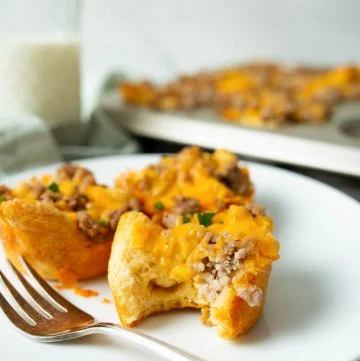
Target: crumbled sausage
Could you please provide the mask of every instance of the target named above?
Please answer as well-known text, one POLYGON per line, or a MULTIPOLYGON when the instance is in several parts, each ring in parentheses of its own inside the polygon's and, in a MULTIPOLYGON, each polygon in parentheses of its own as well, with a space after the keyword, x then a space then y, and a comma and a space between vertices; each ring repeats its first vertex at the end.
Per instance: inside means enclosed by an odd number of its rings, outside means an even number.
POLYGON ((215 205, 217 209, 218 212, 220 212, 224 210, 225 210, 226 206, 226 204, 223 199, 218 198, 216 199, 215 200, 215 205))
POLYGON ((244 194, 248 191, 249 183, 247 179, 243 174, 236 161, 229 163, 225 170, 218 174, 218 179, 224 184, 237 193, 244 194))
POLYGON ((41 202, 48 203, 52 203, 56 202, 62 198, 62 194, 58 192, 53 192, 47 189, 47 190, 40 195, 39 199, 41 202))
POLYGON ((140 210, 141 208, 141 204, 139 200, 137 198, 133 197, 129 200, 128 205, 128 210, 140 210))
POLYGON ((360 100, 360 84, 354 84, 351 89, 349 93, 349 98, 352 100, 360 100))
POLYGON ((96 183, 95 179, 93 175, 85 175, 81 178, 81 182, 79 186, 79 191, 81 192, 85 192, 88 187, 92 185, 96 185, 96 183))
POLYGON ((269 106, 266 106, 261 110, 260 115, 263 120, 271 120, 275 118, 276 118, 277 115, 273 107, 269 106))
POLYGON ((31 187, 32 189, 32 194, 35 199, 39 200, 41 195, 46 191, 46 187, 42 184, 38 182, 31 187))
POLYGON ((216 244, 218 237, 219 236, 213 233, 208 231, 209 232, 206 232, 202 240, 203 241, 207 242, 207 243, 212 245, 215 244, 216 244))
POLYGON ((3 185, 0 185, 0 195, 2 200, 9 200, 13 198, 12 192, 11 189, 3 185))
POLYGON ((121 216, 128 211, 134 210, 138 210, 141 208, 139 200, 134 197, 129 200, 128 204, 113 211, 106 210, 102 215, 108 222, 109 228, 110 226, 111 231, 115 232, 117 227, 117 225, 121 216))
POLYGON ((237 296, 245 300, 250 307, 260 307, 263 300, 263 290, 259 287, 255 285, 251 285, 246 288, 242 287, 238 287, 236 291, 237 296))
MULTIPOLYGON (((223 247, 223 253, 218 255, 215 257, 210 256, 203 258, 201 262, 193 265, 194 269, 201 273, 204 281, 199 288, 199 294, 207 300, 210 301, 215 299, 227 285, 233 282, 237 272, 241 271, 244 266, 243 263, 245 259, 250 253, 254 245, 251 239, 245 239, 241 243, 241 247, 239 247, 239 241, 234 239, 234 234, 224 232, 222 236, 226 242, 223 247)), ((213 239, 212 235, 205 235, 205 240, 209 239, 213 239)), ((210 246, 214 244, 209 242, 210 246)))
POLYGON ((96 185, 96 181, 94 176, 92 172, 87 169, 77 165, 71 164, 66 164, 58 169, 57 174, 57 178, 60 182, 66 180, 71 180, 78 185, 80 192, 84 192, 87 187, 91 185, 96 185))
POLYGON ((141 180, 138 185, 139 189, 142 191, 150 190, 152 183, 150 178, 146 176, 144 176, 141 180))
POLYGON ((116 210, 109 213, 108 216, 108 220, 109 226, 112 231, 115 231, 117 227, 119 220, 122 214, 124 214, 127 210, 125 207, 124 208, 120 208, 116 210))
POLYGON ((67 205, 71 210, 77 212, 75 211, 85 210, 89 200, 86 195, 82 194, 75 194, 73 195, 64 197, 64 200, 67 205))
POLYGON ((178 222, 179 218, 179 215, 171 213, 164 213, 162 217, 162 223, 166 228, 171 229, 169 228, 174 228, 178 222))
MULTIPOLYGON (((80 211, 86 209, 89 202, 87 196, 81 193, 76 193, 72 195, 68 196, 59 191, 55 192, 39 182, 29 186, 32 192, 33 197, 38 200, 45 203, 54 203, 58 201, 63 200, 65 203, 67 209, 75 212, 80 211)), ((59 204, 55 206, 60 206, 59 204)))
POLYGON ((265 215, 265 209, 261 206, 257 204, 247 204, 249 205, 245 205, 245 207, 251 214, 254 217, 261 215, 265 215))
POLYGON ((45 203, 53 203, 61 199, 63 195, 59 192, 53 192, 45 186, 39 182, 38 182, 31 186, 31 188, 32 194, 35 199, 45 203))
POLYGON ((98 238, 99 240, 104 238, 109 232, 109 228, 105 225, 105 226, 96 221, 91 215, 84 211, 80 211, 76 213, 78 226, 80 230, 82 230, 89 238, 93 239, 98 238))
POLYGON ((330 88, 322 88, 317 90, 314 94, 314 99, 325 102, 327 104, 331 104, 329 105, 335 104, 341 101, 342 96, 340 91, 338 89, 330 88))
POLYGON ((0 185, 0 195, 7 194, 5 193, 10 193, 11 191, 9 188, 4 185, 0 185))
POLYGON ((188 214, 196 213, 197 212, 201 212, 201 207, 200 202, 196 199, 195 198, 185 197, 181 195, 177 195, 179 196, 174 197, 174 204, 173 209, 174 213, 183 215, 188 214))
POLYGON ((73 164, 69 163, 67 163, 60 167, 57 171, 57 178, 61 181, 71 179, 73 179, 79 167, 73 164))

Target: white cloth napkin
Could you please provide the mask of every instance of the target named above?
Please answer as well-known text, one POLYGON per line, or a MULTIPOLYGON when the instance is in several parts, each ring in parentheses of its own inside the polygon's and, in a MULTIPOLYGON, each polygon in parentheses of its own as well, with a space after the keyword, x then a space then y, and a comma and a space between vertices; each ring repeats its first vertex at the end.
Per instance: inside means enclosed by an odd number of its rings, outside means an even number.
POLYGON ((56 162, 99 156, 127 153, 134 153, 139 151, 137 143, 120 128, 116 123, 100 110, 96 110, 88 121, 84 122, 63 123, 51 128, 41 119, 33 115, 22 115, 9 117, 0 115, 0 177, 23 170, 56 162))
POLYGON ((0 117, 0 177, 10 173, 29 168, 60 161, 62 159, 59 150, 56 145, 52 135, 41 119, 31 115, 20 115, 10 117, 4 116, 0 117))

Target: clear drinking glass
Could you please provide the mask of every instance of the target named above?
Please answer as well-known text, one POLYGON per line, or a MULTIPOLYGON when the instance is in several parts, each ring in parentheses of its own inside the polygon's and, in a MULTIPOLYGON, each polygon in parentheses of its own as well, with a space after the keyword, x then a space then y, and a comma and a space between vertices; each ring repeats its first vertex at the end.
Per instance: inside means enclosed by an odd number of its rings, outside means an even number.
POLYGON ((15 115, 27 113, 36 114, 52 125, 61 122, 80 120, 80 36, 81 0, 2 0, 0 14, 0 115, 15 115))

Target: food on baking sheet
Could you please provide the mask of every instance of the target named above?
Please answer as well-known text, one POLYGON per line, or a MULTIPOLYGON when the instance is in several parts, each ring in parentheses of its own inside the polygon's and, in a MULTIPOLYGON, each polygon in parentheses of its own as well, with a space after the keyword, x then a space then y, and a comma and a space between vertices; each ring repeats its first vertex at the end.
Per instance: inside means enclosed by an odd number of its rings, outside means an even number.
POLYGON ((131 171, 120 174, 116 181, 117 186, 131 193, 141 202, 142 208, 146 214, 162 219, 162 223, 174 222, 178 216, 190 213, 206 211, 217 211, 225 209, 231 204, 244 204, 253 201, 254 189, 250 179, 250 175, 247 168, 239 165, 237 156, 225 150, 217 150, 212 153, 205 152, 196 146, 185 148, 174 156, 164 156, 157 164, 151 165, 139 171, 131 171))
POLYGON ((82 167, 71 164, 66 164, 58 169, 55 175, 46 175, 38 179, 34 177, 28 181, 20 183, 15 189, 10 189, 4 186, 0 186, 0 234, 7 256, 21 270, 18 254, 23 255, 32 266, 44 277, 48 279, 57 279, 66 284, 81 280, 88 279, 106 273, 112 240, 120 215, 129 210, 138 209, 138 201, 126 191, 119 188, 113 189, 97 184, 94 175, 88 170, 82 167))
POLYGON ((320 124, 329 120, 336 105, 342 102, 360 99, 360 68, 353 66, 343 66, 331 68, 317 68, 305 67, 291 68, 274 64, 254 63, 216 71, 196 74, 191 76, 182 76, 172 82, 161 86, 157 86, 149 82, 131 83, 124 83, 120 85, 120 91, 126 103, 132 105, 166 111, 185 110, 207 107, 212 109, 223 119, 251 126, 272 127, 287 123, 300 124, 320 124))
POLYGON ((244 206, 232 205, 227 209, 216 213, 205 212, 188 214, 178 218, 175 224, 168 229, 140 212, 128 212, 122 216, 115 235, 109 265, 108 278, 119 317, 124 325, 133 326, 139 323, 150 314, 177 308, 193 307, 201 309, 203 324, 214 326, 221 337, 232 338, 247 331, 258 319, 264 307, 267 287, 273 261, 278 259, 278 243, 272 234, 272 223, 260 207, 249 205, 244 206))

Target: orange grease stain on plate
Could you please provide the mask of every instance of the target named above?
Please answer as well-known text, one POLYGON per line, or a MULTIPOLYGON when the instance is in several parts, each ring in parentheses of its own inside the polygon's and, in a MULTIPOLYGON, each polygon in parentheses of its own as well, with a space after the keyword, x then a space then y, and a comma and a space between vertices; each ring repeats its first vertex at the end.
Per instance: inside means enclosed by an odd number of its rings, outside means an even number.
POLYGON ((75 294, 76 294, 83 297, 94 297, 99 295, 99 292, 89 289, 85 289, 78 287, 77 286, 74 290, 75 294))
POLYGON ((73 289, 76 295, 78 295, 84 297, 94 297, 99 295, 100 294, 96 291, 89 289, 84 289, 78 286, 77 281, 76 275, 70 271, 66 270, 61 270, 59 273, 59 284, 54 287, 58 290, 69 289, 73 289))
MULTIPOLYGON (((72 287, 68 287, 61 284, 58 284, 54 287, 58 290, 69 289, 69 288, 74 290, 75 294, 80 296, 88 298, 91 297, 95 297, 99 295, 99 292, 89 289, 85 289, 78 286, 72 287)), ((110 302, 106 302, 102 301, 105 303, 109 303, 112 301, 108 300, 110 302)))

